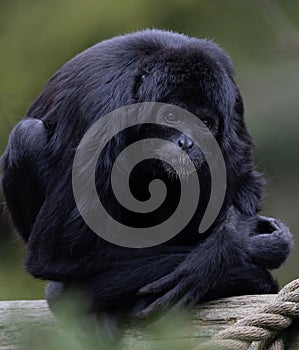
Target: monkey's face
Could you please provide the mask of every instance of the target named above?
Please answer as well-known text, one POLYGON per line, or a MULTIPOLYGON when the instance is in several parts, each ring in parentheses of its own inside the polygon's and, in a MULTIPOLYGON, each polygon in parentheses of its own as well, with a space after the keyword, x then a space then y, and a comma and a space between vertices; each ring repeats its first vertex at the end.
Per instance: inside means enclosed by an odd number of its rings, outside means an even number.
POLYGON ((206 162, 205 153, 210 150, 205 149, 205 138, 210 137, 216 137, 219 129, 219 119, 207 109, 199 109, 194 114, 194 119, 187 118, 185 113, 182 113, 179 108, 170 108, 166 105, 161 108, 156 116, 156 124, 148 129, 145 136, 149 138, 144 146, 149 153, 152 154, 153 158, 162 160, 159 166, 155 168, 156 173, 159 170, 165 173, 168 177, 173 178, 179 177, 182 178, 188 177, 192 172, 196 171, 200 172, 205 168, 206 162), (157 142, 157 138, 163 140, 168 142, 157 142), (198 141, 201 141, 199 145, 198 141))
POLYGON ((180 109, 168 110, 165 107, 157 117, 157 123, 163 122, 169 126, 160 132, 170 142, 163 143, 161 148, 153 149, 153 153, 164 157, 168 161, 163 163, 164 168, 167 173, 172 176, 174 175, 174 169, 172 165, 176 166, 177 175, 183 177, 187 176, 195 170, 200 171, 204 169, 206 162, 205 155, 205 139, 208 137, 217 137, 219 128, 219 118, 211 109, 205 108, 200 108, 193 104, 179 103, 183 108, 194 115, 195 119, 186 118, 185 113, 180 113, 180 109), (186 154, 193 164, 187 161, 186 154))
POLYGON ((188 177, 194 170, 198 172, 202 171, 206 164, 204 142, 205 137, 214 137, 217 141, 221 131, 223 122, 224 106, 228 100, 226 96, 227 91, 223 89, 224 81, 230 84, 223 69, 208 58, 197 53, 180 55, 175 51, 170 54, 157 56, 154 62, 150 61, 147 66, 146 73, 141 76, 139 85, 135 92, 139 98, 136 102, 161 102, 169 105, 180 107, 174 109, 164 106, 155 112, 155 123, 160 126, 144 133, 144 137, 157 137, 169 141, 163 144, 154 142, 148 143, 154 158, 156 156, 165 160, 162 167, 165 173, 172 177, 176 174, 181 177, 188 177), (180 108, 187 111, 192 114, 195 118, 188 118, 185 113, 180 112, 180 108), (188 160, 185 155, 192 161, 192 167, 188 160))
POLYGON ((144 156, 144 159, 151 158, 153 162, 148 162, 146 170, 156 175, 165 175, 171 179, 180 178, 188 178, 193 171, 200 172, 206 169, 206 155, 210 148, 204 143, 209 138, 217 138, 220 126, 220 119, 215 111, 210 108, 204 107, 198 107, 193 103, 188 104, 176 101, 176 106, 171 100, 166 103, 160 104, 153 110, 148 111, 151 115, 150 122, 142 125, 136 132, 135 128, 135 135, 131 135, 131 142, 136 138, 143 140, 141 152, 144 156))

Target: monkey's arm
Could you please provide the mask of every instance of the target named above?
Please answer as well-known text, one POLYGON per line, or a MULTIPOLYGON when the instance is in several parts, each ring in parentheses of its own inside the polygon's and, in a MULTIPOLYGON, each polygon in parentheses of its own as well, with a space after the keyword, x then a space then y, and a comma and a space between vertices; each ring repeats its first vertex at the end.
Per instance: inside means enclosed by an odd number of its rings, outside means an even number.
POLYGON ((146 317, 158 310, 171 307, 190 306, 196 304, 199 300, 208 299, 216 295, 221 296, 235 295, 247 289, 260 293, 277 292, 277 286, 271 276, 266 270, 269 266, 276 267, 285 259, 290 250, 292 243, 292 238, 287 228, 276 220, 259 217, 244 219, 240 226, 240 215, 231 208, 224 224, 209 236, 205 242, 201 244, 188 255, 183 263, 178 266, 174 271, 158 280, 145 286, 139 290, 139 295, 146 297, 152 296, 151 304, 143 305, 143 309, 138 309, 137 316, 146 317), (275 225, 272 234, 266 234, 264 230, 267 226, 261 224, 262 220, 275 225), (251 234, 254 229, 263 231, 251 234), (221 292, 217 291, 221 287, 221 292), (273 239, 271 236, 274 232, 273 239))
POLYGON ((47 137, 43 122, 38 119, 27 118, 23 120, 16 125, 10 135, 8 144, 6 150, 1 159, 3 173, 1 179, 5 200, 15 226, 26 242, 28 238, 35 218, 44 200, 44 191, 42 183, 40 181, 41 161, 46 156, 45 149, 47 137))

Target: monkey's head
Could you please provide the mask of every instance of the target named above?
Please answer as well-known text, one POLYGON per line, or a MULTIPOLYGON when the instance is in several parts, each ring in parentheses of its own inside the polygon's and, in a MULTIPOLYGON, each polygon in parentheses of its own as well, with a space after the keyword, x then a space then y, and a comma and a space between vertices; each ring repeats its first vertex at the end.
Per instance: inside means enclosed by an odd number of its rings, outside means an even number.
MULTIPOLYGON (((196 140, 202 140, 208 135, 215 138, 220 145, 228 130, 233 125, 231 121, 234 117, 237 100, 242 105, 242 101, 232 77, 232 68, 231 61, 223 51, 213 43, 202 40, 193 41, 184 46, 158 48, 139 53, 142 58, 137 66, 134 89, 134 102, 140 103, 147 102, 161 103, 161 106, 149 106, 142 109, 138 117, 141 123, 150 121, 152 125, 145 125, 137 131, 128 131, 130 142, 134 137, 153 140, 148 142, 146 148, 151 150, 153 158, 164 159, 160 167, 155 164, 154 169, 156 174, 161 169, 172 178, 178 176, 182 178, 187 177, 194 169, 200 172, 207 169, 207 165, 202 142, 200 146, 196 140), (170 141, 157 144, 155 138, 170 141), (186 161, 184 153, 189 157, 193 165, 186 161), (195 117, 189 119, 187 111, 195 117)), ((239 117, 242 124, 242 109, 239 117)), ((225 153, 225 144, 222 145, 225 153)), ((154 170, 149 166, 149 170, 154 170)))
POLYGON ((102 119, 106 121, 97 135, 99 140, 106 135, 114 135, 105 147, 98 162, 98 186, 103 194, 109 183, 109 178, 113 164, 118 155, 128 146, 138 140, 149 139, 148 143, 140 150, 152 153, 152 158, 161 158, 165 161, 144 161, 138 167, 143 175, 151 175, 175 180, 177 175, 183 178, 188 178, 195 168, 198 174, 207 173, 208 169, 205 152, 195 141, 204 138, 205 130, 209 129, 209 133, 218 143, 226 164, 229 191, 239 193, 238 182, 254 169, 251 159, 252 140, 244 124, 242 99, 233 78, 233 70, 231 60, 219 46, 208 40, 192 38, 180 34, 156 30, 146 30, 101 42, 81 53, 65 64, 50 80, 40 95, 30 107, 27 116, 41 119, 46 127, 48 136, 46 148, 49 152, 49 162, 55 164, 52 180, 49 187, 61 182, 62 176, 69 185, 75 152, 83 136, 95 123, 102 119), (122 107, 146 102, 163 105, 145 109, 137 117, 138 126, 127 127, 128 117, 121 115, 119 119, 104 119, 108 114, 122 107), (195 117, 192 121, 184 116, 183 109, 195 117), (168 141, 163 143, 157 143, 153 138, 168 141), (122 132, 118 132, 123 126, 128 128, 122 132), (191 160, 191 165, 185 155, 191 160))

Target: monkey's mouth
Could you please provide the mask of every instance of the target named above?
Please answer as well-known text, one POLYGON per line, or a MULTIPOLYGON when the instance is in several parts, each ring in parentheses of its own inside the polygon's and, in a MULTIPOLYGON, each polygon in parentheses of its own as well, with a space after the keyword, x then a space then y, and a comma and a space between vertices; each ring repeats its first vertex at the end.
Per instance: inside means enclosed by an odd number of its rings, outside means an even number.
POLYGON ((192 162, 185 162, 184 159, 180 159, 180 157, 175 156, 173 157, 169 156, 168 159, 163 162, 162 163, 163 169, 167 175, 168 177, 177 179, 178 178, 182 179, 187 178, 202 168, 203 160, 200 159, 192 160, 192 162))

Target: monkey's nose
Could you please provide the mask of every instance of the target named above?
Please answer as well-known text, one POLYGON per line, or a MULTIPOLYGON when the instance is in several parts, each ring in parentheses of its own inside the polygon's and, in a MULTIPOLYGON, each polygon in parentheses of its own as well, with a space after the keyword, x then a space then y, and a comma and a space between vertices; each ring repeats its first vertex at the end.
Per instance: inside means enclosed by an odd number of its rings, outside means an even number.
POLYGON ((184 135, 182 135, 178 140, 178 144, 181 149, 185 151, 190 151, 192 149, 193 145, 193 140, 188 137, 184 135))

